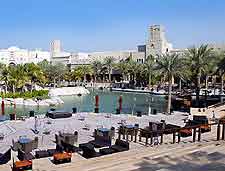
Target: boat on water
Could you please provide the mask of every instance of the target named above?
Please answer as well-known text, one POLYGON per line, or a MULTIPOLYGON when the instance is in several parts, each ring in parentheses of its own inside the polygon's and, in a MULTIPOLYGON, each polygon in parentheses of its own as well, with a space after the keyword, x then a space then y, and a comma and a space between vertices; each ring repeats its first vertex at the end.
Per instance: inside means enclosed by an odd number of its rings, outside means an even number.
MULTIPOLYGON (((201 89, 199 95, 202 96, 207 96, 205 95, 210 96, 225 96, 225 93, 223 92, 221 93, 220 89, 201 89)), ((196 96, 196 92, 194 92, 193 91, 192 96, 196 96)))
MULTIPOLYGON (((138 89, 134 89, 118 88, 112 88, 109 90, 113 91, 124 92, 128 92, 141 93, 145 93, 149 94, 156 95, 164 96, 168 94, 167 91, 166 91, 162 89, 158 90, 159 91, 155 90, 151 90, 142 88, 138 89)), ((178 93, 176 92, 172 92, 172 95, 177 95, 178 93)))

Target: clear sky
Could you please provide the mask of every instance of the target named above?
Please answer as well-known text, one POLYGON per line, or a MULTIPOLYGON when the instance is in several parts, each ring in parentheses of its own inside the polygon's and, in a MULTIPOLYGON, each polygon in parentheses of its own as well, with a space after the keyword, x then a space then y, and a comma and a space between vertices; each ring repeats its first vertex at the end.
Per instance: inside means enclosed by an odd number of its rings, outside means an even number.
POLYGON ((204 42, 225 42, 225 0, 0 0, 0 48, 5 48, 9 46, 16 45, 22 48, 30 48, 28 49, 40 48, 48 50, 50 41, 54 39, 61 39, 64 50, 76 52, 79 51, 86 52, 95 51, 136 49, 136 45, 145 43, 148 35, 148 26, 152 24, 161 24, 165 26, 168 40, 173 43, 174 47, 181 48, 204 42))

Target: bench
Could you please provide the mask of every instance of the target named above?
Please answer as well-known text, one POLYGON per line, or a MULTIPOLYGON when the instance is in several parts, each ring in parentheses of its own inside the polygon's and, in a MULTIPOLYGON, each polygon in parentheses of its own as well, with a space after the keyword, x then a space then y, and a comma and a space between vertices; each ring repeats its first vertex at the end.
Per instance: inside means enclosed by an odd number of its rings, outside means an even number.
POLYGON ((117 139, 114 146, 113 144, 110 148, 114 150, 116 152, 128 151, 129 149, 129 143, 128 142, 117 139))

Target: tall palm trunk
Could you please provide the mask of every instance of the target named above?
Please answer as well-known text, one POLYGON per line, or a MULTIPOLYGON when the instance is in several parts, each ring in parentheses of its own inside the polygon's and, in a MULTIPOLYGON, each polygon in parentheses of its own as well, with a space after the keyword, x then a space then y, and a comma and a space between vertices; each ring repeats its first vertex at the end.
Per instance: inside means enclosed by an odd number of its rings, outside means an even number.
POLYGON ((94 75, 94 82, 98 81, 97 80, 97 75, 94 75))
POLYGON ((207 91, 208 89, 208 76, 206 74, 205 83, 205 87, 207 91))
POLYGON ((170 114, 171 114, 170 110, 171 112, 171 103, 172 89, 172 76, 170 76, 169 79, 168 92, 168 98, 167 109, 167 113, 170 114))
POLYGON ((151 82, 152 78, 151 77, 151 73, 149 73, 149 90, 151 87, 151 82))
POLYGON ((224 74, 222 74, 221 77, 221 88, 220 93, 221 97, 220 95, 220 101, 223 102, 223 96, 222 98, 223 93, 224 83, 224 74))
POLYGON ((54 77, 53 81, 54 85, 54 88, 56 88, 56 79, 54 77))
POLYGON ((105 82, 105 74, 103 74, 103 78, 102 81, 105 82))
POLYGON ((33 81, 31 81, 31 93, 33 90, 33 81))
POLYGON ((180 77, 179 82, 179 92, 183 91, 182 90, 182 79, 180 77))
POLYGON ((110 67, 108 71, 109 77, 109 83, 111 83, 111 73, 112 69, 110 67))
POLYGON ((86 74, 84 74, 84 82, 86 82, 87 78, 86 79, 86 74))
POLYGON ((9 92, 8 91, 8 83, 6 83, 5 86, 5 93, 9 92))
POLYGON ((197 76, 196 89, 196 102, 197 108, 199 106, 200 96, 200 72, 197 76))
POLYGON ((13 93, 15 96, 15 85, 12 85, 13 93))
POLYGON ((133 76, 135 77, 133 77, 134 83, 135 87, 136 85, 136 81, 137 83, 136 76, 136 71, 133 76))

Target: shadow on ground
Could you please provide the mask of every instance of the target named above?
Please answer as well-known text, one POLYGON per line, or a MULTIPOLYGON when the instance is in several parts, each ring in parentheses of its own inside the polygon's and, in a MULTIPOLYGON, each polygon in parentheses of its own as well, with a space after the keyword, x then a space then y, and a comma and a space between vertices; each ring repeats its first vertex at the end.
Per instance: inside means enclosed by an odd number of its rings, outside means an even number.
MULTIPOLYGON (((185 155, 181 157, 176 157, 166 156, 153 159, 146 157, 137 164, 138 167, 139 168, 131 171, 205 171, 225 171, 225 154, 220 152, 215 152, 209 153, 202 151, 198 151, 193 153, 185 155)), ((173 153, 176 154, 176 152, 173 153)))

